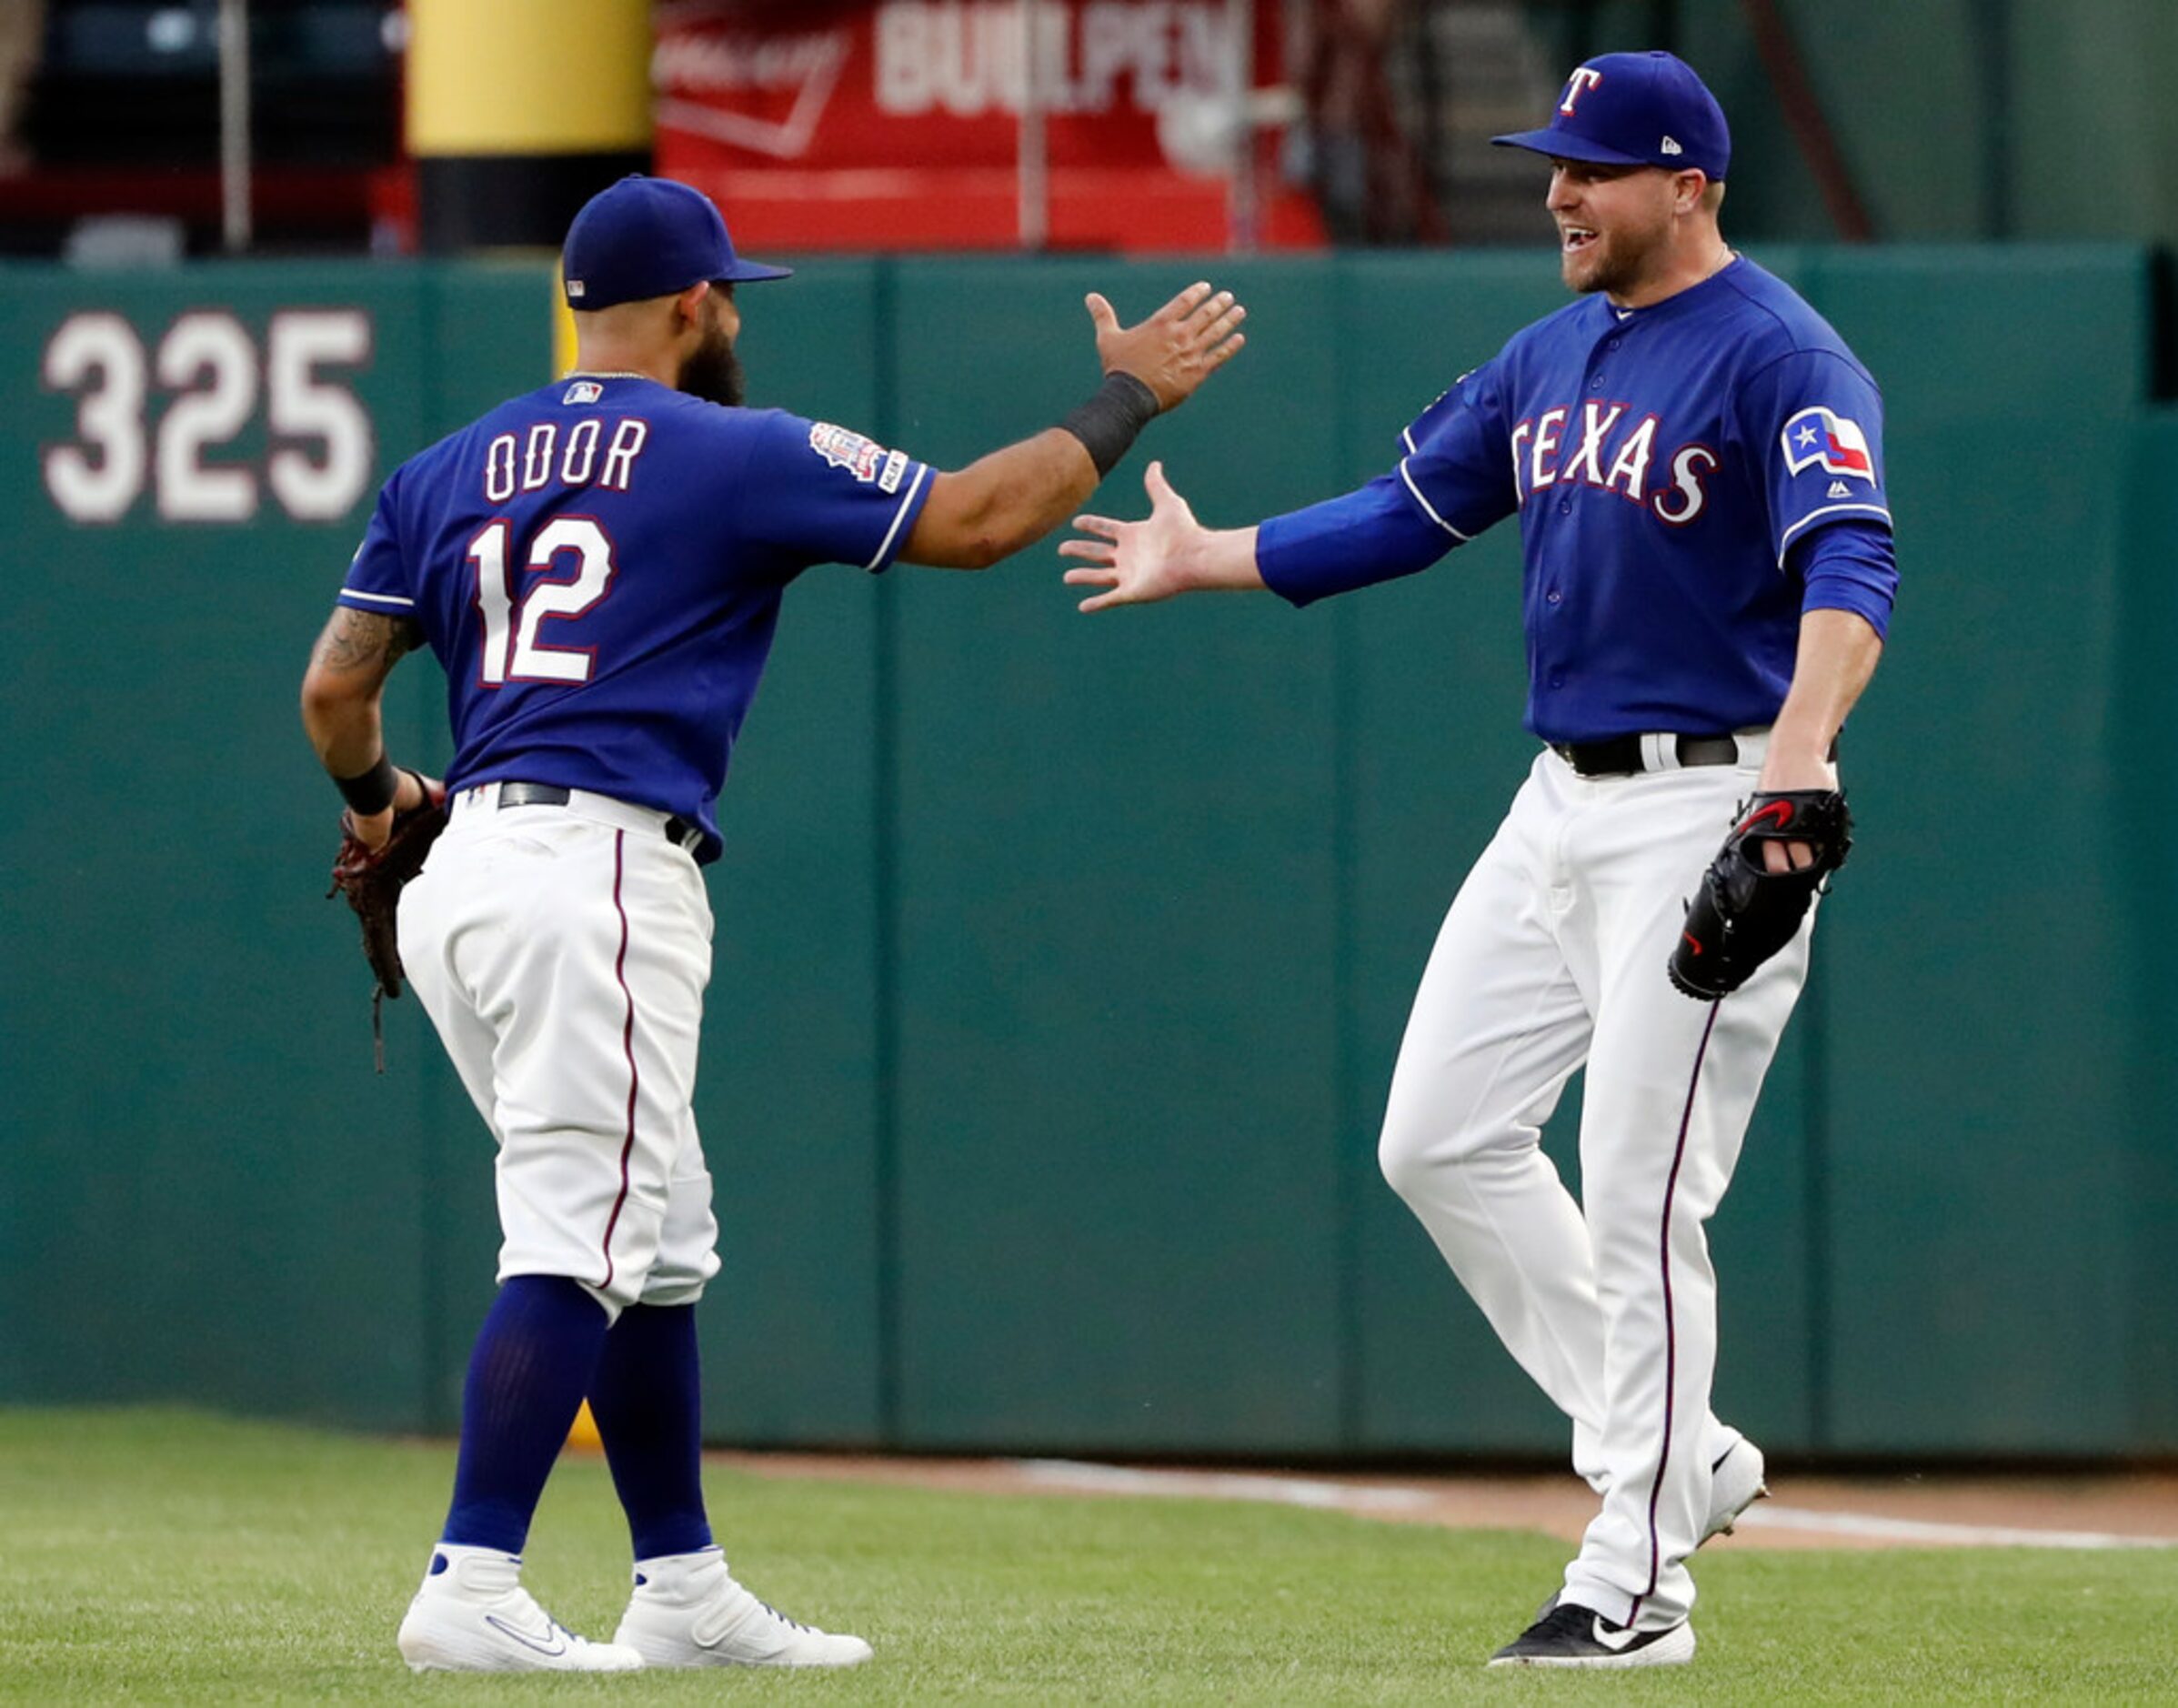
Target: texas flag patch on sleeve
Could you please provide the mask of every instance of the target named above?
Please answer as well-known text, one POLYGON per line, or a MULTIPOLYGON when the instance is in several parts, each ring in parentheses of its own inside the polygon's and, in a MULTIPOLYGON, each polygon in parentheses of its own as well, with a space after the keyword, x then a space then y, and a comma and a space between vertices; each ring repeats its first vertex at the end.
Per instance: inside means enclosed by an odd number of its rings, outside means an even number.
POLYGON ((1872 456, 1865 432, 1855 421, 1818 405, 1799 411, 1787 421, 1782 434, 1782 444, 1790 472, 1795 476, 1812 466, 1833 475, 1856 477, 1875 485, 1876 477, 1872 456))

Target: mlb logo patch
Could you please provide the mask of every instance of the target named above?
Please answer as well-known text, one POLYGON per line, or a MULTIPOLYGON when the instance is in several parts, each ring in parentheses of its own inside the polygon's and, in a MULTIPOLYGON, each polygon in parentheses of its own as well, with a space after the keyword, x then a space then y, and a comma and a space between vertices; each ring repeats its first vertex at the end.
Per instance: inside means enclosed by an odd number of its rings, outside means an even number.
POLYGON ((563 396, 563 406, 587 405, 597 402, 602 396, 602 386, 594 381, 583 380, 572 384, 563 396))
POLYGON ((1789 419, 1782 434, 1782 446, 1792 475, 1815 466, 1832 475, 1857 477, 1873 485, 1876 479, 1872 453, 1865 433, 1856 422, 1819 406, 1802 410, 1789 419))
POLYGON ((586 296, 586 286, 583 280, 570 279, 566 282, 566 291, 569 300, 579 300, 586 296))
POLYGON ((812 424, 809 435, 810 447, 830 465, 848 470, 858 482, 868 483, 878 478, 886 450, 863 436, 832 424, 820 422, 812 424))

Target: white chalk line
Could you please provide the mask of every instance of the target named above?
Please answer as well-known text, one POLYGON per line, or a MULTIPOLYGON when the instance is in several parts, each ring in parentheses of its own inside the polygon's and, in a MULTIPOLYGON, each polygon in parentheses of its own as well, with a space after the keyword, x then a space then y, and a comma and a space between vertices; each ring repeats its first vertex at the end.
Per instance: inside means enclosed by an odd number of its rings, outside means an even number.
MULTIPOLYGON (((1357 1512, 1412 1512, 1441 1503, 1443 1492, 1395 1485, 1352 1485, 1328 1481, 1254 1474, 1165 1471, 1055 1459, 1008 1461, 1029 1482, 1049 1487, 1108 1493, 1249 1501, 1313 1509, 1357 1512)), ((1741 1515, 1738 1524, 1930 1545, 2040 1548, 2079 1551, 2164 1549, 2178 1546, 2178 1539, 2091 1532, 1969 1524, 1902 1519, 1867 1513, 1803 1509, 1763 1502, 1741 1515)))
POLYGON ((1436 1497, 1420 1490, 1395 1487, 1353 1486, 1323 1481, 1234 1473, 1170 1472, 1060 1460, 1036 1459, 1009 1462, 1029 1481, 1050 1486, 1103 1492, 1251 1501, 1318 1509, 1360 1511, 1411 1510, 1433 1504, 1436 1497))
POLYGON ((1972 1545, 1993 1547, 2033 1547, 2066 1550, 2162 1549, 2178 1545, 2173 1539, 2126 1535, 2107 1532, 1990 1526, 1901 1519, 1871 1514, 1803 1509, 1763 1503, 1740 1515, 1737 1524, 1942 1545, 1972 1545))

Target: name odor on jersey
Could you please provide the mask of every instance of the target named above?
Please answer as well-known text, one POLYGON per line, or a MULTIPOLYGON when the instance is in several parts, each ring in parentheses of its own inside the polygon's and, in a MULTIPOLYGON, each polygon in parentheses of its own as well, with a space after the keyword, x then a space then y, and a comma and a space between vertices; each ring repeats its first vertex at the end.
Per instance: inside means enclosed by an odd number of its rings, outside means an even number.
MULTIPOLYGON (((601 418, 592 416, 567 428, 563 447, 558 424, 540 421, 521 436, 510 431, 497 435, 487 445, 484 478, 485 496, 493 505, 507 502, 517 494, 537 491, 557 478, 561 485, 627 491, 648 433, 648 423, 641 417, 622 417, 613 424, 608 440, 601 418)), ((858 434, 826 422, 810 427, 808 440, 811 450, 862 484, 874 484, 886 494, 896 493, 911 461, 904 451, 889 451, 858 434)), ((586 382, 568 392, 568 402, 594 402, 597 387, 586 382)))
POLYGON ((649 430, 642 417, 624 417, 615 422, 608 440, 601 418, 591 416, 567 427, 563 446, 558 423, 536 423, 524 437, 509 432, 496 436, 487 446, 484 478, 486 497, 494 504, 505 503, 517 494, 537 491, 554 479, 571 487, 594 485, 608 490, 627 491, 649 430))

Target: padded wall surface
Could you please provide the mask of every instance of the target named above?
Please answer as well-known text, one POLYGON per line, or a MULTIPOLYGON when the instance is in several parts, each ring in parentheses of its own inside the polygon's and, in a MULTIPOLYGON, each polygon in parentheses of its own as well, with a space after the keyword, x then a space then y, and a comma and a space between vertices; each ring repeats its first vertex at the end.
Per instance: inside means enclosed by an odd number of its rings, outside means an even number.
MULTIPOLYGON (((1442 910, 1527 767, 1516 542, 1501 530, 1416 578, 1297 613, 1262 598, 1079 617, 1049 544, 986 574, 814 569, 798 585, 723 807, 728 852, 709 877, 719 930, 698 1109, 717 1177, 726 1270, 703 1317, 712 1429, 737 1441, 1186 1453, 1557 1452, 1563 1435, 1375 1171, 1375 1130, 1410 997, 1442 910)), ((5 710, 14 809, 1 820, 0 1396, 55 1400, 164 1396, 408 1429, 452 1422, 469 1334, 491 1289, 490 1143, 411 1002, 388 1007, 389 1075, 370 1073, 366 994, 346 919, 319 899, 332 808, 295 720, 295 687, 377 478, 403 456, 547 370, 539 270, 267 266, 141 276, 0 272, 0 348, 21 405, 0 428, 0 474, 15 500, 5 710), (316 370, 368 417, 370 476, 335 515, 289 516, 266 472, 276 454, 326 449, 268 416, 268 354, 295 313, 366 315, 368 355, 316 370), (104 467, 73 395, 40 380, 65 325, 114 315, 145 362, 144 476, 118 520, 68 516, 45 472, 72 443, 104 467), (157 357, 187 312, 231 316, 259 378, 236 421, 159 458, 177 395, 209 384, 157 357), (186 520, 190 460, 255 482, 248 517, 186 520)), ((2174 1442, 2168 964, 2178 919, 2153 858, 2170 799, 2172 423, 2150 407, 2147 260, 2129 249, 1777 249, 1757 252, 1836 322, 1883 383, 1904 588, 1889 656, 1844 747, 1862 842, 1823 916, 1815 973, 1712 1236, 1723 1287, 1720 1408, 1777 1448, 1886 1452, 2132 1452, 2174 1442)), ((1399 427, 1516 327, 1562 300, 1550 256, 1449 256, 1218 264, 1254 310, 1240 363, 1138 447, 1094 505, 1131 517, 1152 455, 1210 523, 1230 526, 1328 496, 1390 465, 1399 427)), ((841 422, 951 467, 1056 419, 1095 381, 1085 288, 1138 316, 1191 276, 1187 266, 1073 261, 830 263, 743 296, 751 399, 841 422)), ((400 755, 445 760, 441 684, 423 660, 396 677, 388 723, 400 755)), ((1577 1082, 1545 1140, 1570 1172, 1577 1082)))

